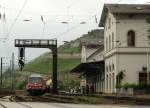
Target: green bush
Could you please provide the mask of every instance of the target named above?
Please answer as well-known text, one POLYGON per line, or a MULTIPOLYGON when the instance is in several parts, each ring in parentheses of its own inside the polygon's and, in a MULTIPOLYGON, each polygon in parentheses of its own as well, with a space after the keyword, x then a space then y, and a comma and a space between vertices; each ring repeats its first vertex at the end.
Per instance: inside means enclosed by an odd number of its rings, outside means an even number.
POLYGON ((116 87, 117 88, 122 88, 122 85, 121 84, 117 84, 116 87))
POLYGON ((119 84, 115 86, 117 87, 115 88, 122 88, 126 89, 130 88, 141 89, 146 88, 150 88, 150 85, 145 84, 147 83, 136 84, 132 84, 126 83, 122 85, 119 84))
POLYGON ((59 90, 63 90, 68 89, 69 86, 71 88, 78 87, 80 86, 80 81, 78 80, 68 80, 70 81, 65 80, 63 81, 59 81, 58 85, 59 89, 59 90))
POLYGON ((122 85, 122 88, 126 89, 129 88, 136 88, 137 85, 135 84, 124 83, 126 84, 122 85))
POLYGON ((125 76, 124 71, 125 70, 121 70, 117 75, 116 77, 117 85, 119 84, 120 86, 121 82, 125 76))
POLYGON ((3 80, 3 87, 6 88, 11 88, 12 84, 11 79, 10 79, 6 78, 8 79, 3 80))
POLYGON ((137 85, 135 84, 131 84, 130 83, 129 88, 136 88, 137 85))
POLYGON ((145 83, 140 83, 142 84, 138 84, 136 87, 136 88, 141 89, 146 88, 150 88, 150 86, 145 83))
POLYGON ((122 88, 126 89, 130 87, 130 85, 131 84, 127 83, 123 85, 122 88))
POLYGON ((16 83, 16 89, 19 89, 20 90, 25 88, 26 84, 26 82, 25 81, 21 81, 21 82, 16 83))

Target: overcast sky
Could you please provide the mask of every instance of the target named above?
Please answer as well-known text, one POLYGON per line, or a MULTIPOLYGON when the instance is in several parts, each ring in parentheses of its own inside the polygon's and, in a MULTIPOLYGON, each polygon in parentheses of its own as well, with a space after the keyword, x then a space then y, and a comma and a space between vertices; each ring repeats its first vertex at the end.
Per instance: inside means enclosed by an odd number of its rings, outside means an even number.
MULTIPOLYGON (((137 4, 141 3, 145 3, 149 1, 150 1, 150 0, 0 0, 0 13, 2 16, 5 12, 6 17, 6 21, 0 20, 0 38, 7 38, 6 42, 2 39, 0 41, 0 56, 3 56, 10 57, 12 52, 15 52, 16 59, 18 54, 18 49, 14 47, 14 39, 17 38, 44 39, 42 38, 49 39, 56 38, 58 39, 58 43, 59 45, 63 44, 63 41, 67 41, 75 39, 83 34, 84 34, 93 29, 94 29, 98 28, 98 24, 95 21, 95 14, 98 19, 98 21, 99 21, 101 14, 102 8, 104 3, 137 3, 137 4), (45 22, 46 22, 44 26, 44 24, 41 20, 41 15, 42 15, 45 22), (23 6, 25 2, 25 6, 21 12, 20 11, 23 6), (22 20, 26 20, 25 19, 31 20, 27 22, 26 22, 22 20), (64 24, 60 22, 68 22, 68 24, 64 24), (82 22, 87 22, 84 24, 79 24, 82 22)), ((46 52, 50 51, 47 49, 26 49, 26 57, 29 61, 30 60, 36 57, 45 52, 46 52)))

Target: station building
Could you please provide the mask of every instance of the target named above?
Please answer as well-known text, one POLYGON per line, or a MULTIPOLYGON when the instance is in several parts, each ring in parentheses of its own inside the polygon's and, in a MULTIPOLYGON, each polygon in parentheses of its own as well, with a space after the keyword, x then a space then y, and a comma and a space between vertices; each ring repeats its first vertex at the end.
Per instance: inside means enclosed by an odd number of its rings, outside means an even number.
POLYGON ((150 54, 150 19, 150 5, 148 4, 105 4, 102 13, 99 25, 99 27, 104 27, 104 44, 99 46, 95 51, 93 47, 89 48, 88 47, 83 45, 82 50, 82 55, 81 59, 82 63, 71 71, 77 72, 81 72, 83 76, 84 75, 86 76, 87 82, 88 85, 92 84, 94 87, 95 92, 115 93, 116 91, 117 79, 117 75, 122 72, 123 72, 124 76, 120 83, 122 84, 126 84, 127 83, 131 84, 150 83, 150 76, 149 72, 150 68, 149 64, 150 54), (98 62, 99 68, 96 67, 98 62), (93 67, 91 69, 90 66, 93 67), (88 79, 92 78, 92 80, 88 79), (92 64, 92 66, 91 65, 88 64, 92 64))

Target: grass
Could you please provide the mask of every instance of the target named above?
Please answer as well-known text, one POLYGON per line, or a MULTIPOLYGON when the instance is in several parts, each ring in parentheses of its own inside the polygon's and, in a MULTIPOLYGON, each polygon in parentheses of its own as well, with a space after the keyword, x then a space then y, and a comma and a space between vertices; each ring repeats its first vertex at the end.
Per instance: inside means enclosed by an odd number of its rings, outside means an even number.
MULTIPOLYGON (((58 75, 59 85, 59 89, 67 89, 67 87, 75 85, 79 85, 79 83, 78 78, 77 78, 69 73, 71 70, 79 64, 80 64, 80 57, 77 58, 77 57, 74 58, 73 56, 72 59, 70 55, 68 57, 66 56, 63 58, 64 57, 58 58, 58 75), (67 82, 67 83, 65 82, 66 80, 67 82), (68 80, 70 81, 67 81, 68 80)), ((43 54, 43 55, 37 58, 31 62, 25 65, 24 70, 23 68, 24 73, 26 72, 42 74, 49 75, 51 76, 52 74, 52 68, 53 62, 53 58, 49 57, 48 56, 47 54, 43 54)), ((80 49, 78 48, 59 48, 58 51, 59 54, 77 54, 80 53, 80 49)), ((24 82, 21 82, 17 84, 17 88, 21 89, 23 88, 24 82)), ((23 72, 19 72, 18 70, 17 74, 17 78, 18 77, 24 76, 23 72)))
POLYGON ((11 88, 12 87, 12 83, 10 78, 6 78, 8 79, 3 79, 3 85, 1 85, 5 88, 11 88))
MULTIPOLYGON (((25 66, 24 71, 29 71, 42 74, 48 74, 52 72, 52 58, 41 57, 34 60, 34 61, 30 63, 25 66)), ((68 59, 64 58, 66 59, 62 58, 59 58, 58 61, 58 72, 67 72, 69 71, 80 63, 80 59, 72 58, 66 58, 68 59)))
POLYGON ((84 104, 113 104, 114 102, 114 100, 108 99, 102 98, 104 97, 100 97, 86 96, 76 96, 62 95, 51 95, 49 96, 57 100, 56 102, 59 101, 57 102, 62 102, 60 101, 67 103, 84 104))
POLYGON ((59 48, 58 51, 60 53, 73 53, 71 54, 76 53, 80 53, 81 51, 81 49, 77 47, 72 47, 74 48, 59 48))

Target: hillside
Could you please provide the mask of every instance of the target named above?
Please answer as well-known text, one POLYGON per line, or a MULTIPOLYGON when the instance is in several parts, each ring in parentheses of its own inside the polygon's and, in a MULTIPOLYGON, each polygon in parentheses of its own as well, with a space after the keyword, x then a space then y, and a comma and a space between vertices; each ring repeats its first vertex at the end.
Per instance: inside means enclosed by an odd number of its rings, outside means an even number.
MULTIPOLYGON (((74 40, 72 40, 69 42, 67 42, 60 46, 59 48, 62 52, 65 48, 65 51, 67 48, 71 48, 71 49, 74 48, 80 48, 83 42, 84 43, 88 43, 86 44, 93 43, 99 43, 101 40, 103 43, 104 37, 104 31, 101 29, 97 29, 90 31, 86 34, 84 34, 80 37, 74 40)), ((69 49, 66 51, 70 50, 70 49, 69 49)), ((75 49, 74 51, 76 51, 75 49)))
MULTIPOLYGON (((103 30, 96 29, 91 31, 86 34, 82 35, 81 37, 76 39, 69 42, 64 43, 63 45, 59 46, 58 51, 58 71, 59 73, 70 72, 71 68, 72 69, 79 64, 80 64, 81 47, 82 43, 99 43, 99 41, 103 41, 103 30)), ((45 74, 49 74, 52 73, 52 55, 49 51, 49 53, 46 53, 37 58, 25 66, 24 71, 29 71, 37 73, 45 74)))
MULTIPOLYGON (((72 87, 76 87, 80 85, 80 80, 77 76, 70 73, 70 69, 71 70, 79 64, 80 64, 81 54, 81 47, 83 43, 94 43, 99 44, 100 41, 103 41, 103 30, 100 30, 96 29, 98 30, 93 30, 83 35, 79 38, 76 39, 69 42, 66 41, 64 44, 58 47, 58 86, 60 90, 68 90, 68 88, 72 87)), ((26 79, 28 75, 34 73, 38 73, 48 77, 48 76, 52 76, 52 53, 50 52, 46 52, 48 53, 43 54, 30 62, 27 64, 25 64, 25 66, 23 70, 23 72, 19 70, 16 72, 16 88, 18 89, 22 89, 25 87, 26 79)), ((11 87, 11 84, 9 78, 8 78, 4 80, 4 85, 7 86, 11 87)))
MULTIPOLYGON (((50 58, 46 57, 40 57, 34 60, 34 61, 30 63, 25 66, 24 71, 30 71, 35 73, 46 74, 50 74, 52 71, 52 58, 48 57, 50 58)), ((69 71, 73 68, 80 63, 80 58, 58 58, 58 72, 65 73, 69 71)))

